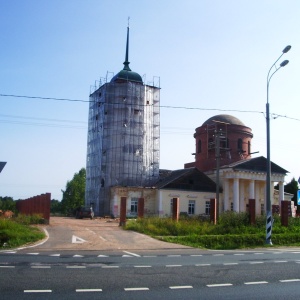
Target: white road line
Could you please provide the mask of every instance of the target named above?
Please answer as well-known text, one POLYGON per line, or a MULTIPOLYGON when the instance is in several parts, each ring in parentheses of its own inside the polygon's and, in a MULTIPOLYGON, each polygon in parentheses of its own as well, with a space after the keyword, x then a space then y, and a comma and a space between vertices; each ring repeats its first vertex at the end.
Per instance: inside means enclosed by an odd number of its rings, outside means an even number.
POLYGON ((103 240, 103 241, 107 241, 105 238, 99 235, 99 238, 103 240))
POLYGON ((238 263, 225 263, 222 265, 238 265, 238 263))
POLYGON ((138 265, 134 266, 134 268, 150 268, 153 266, 147 265, 138 265))
POLYGON ((108 257, 110 256, 104 255, 99 255, 96 257, 108 257))
POLYGON ((246 282, 243 284, 248 285, 263 284, 267 284, 269 282, 265 281, 259 281, 255 282, 246 282))
POLYGON ((182 267, 182 265, 166 265, 166 267, 182 267))
POLYGON ((136 257, 140 257, 140 255, 138 255, 138 254, 126 251, 123 251, 123 252, 136 257))
POLYGON ((246 255, 243 253, 237 253, 232 255, 241 256, 246 255))
POLYGON ((49 256, 58 257, 61 255, 59 254, 52 254, 49 256))
POLYGON ((192 286, 171 286, 168 288, 173 289, 191 289, 194 287, 192 286))
POLYGON ((213 256, 224 256, 224 254, 213 254, 213 256))
POLYGON ((24 290, 24 293, 50 293, 53 291, 51 290, 24 290))
POLYGON ((300 280, 300 279, 290 279, 286 280, 278 280, 283 283, 292 282, 299 282, 300 280))
POLYGON ((181 255, 167 255, 167 257, 181 257, 181 255))
POLYGON ((147 291, 150 289, 146 287, 140 287, 138 288, 124 288, 125 291, 147 291))
POLYGON ((157 255, 150 255, 148 256, 146 255, 142 257, 146 258, 150 258, 157 257, 157 255))
POLYGON ((265 253, 252 253, 255 255, 263 255, 265 253))
POLYGON ((102 289, 76 289, 76 292, 102 292, 102 289))
POLYGON ((82 255, 73 255, 74 258, 79 257, 77 258, 81 257, 85 257, 82 255))
POLYGON ((296 254, 300 254, 300 252, 292 252, 290 253, 296 254))
POLYGON ((27 253, 27 255, 39 255, 39 253, 27 253))
POLYGON ((283 254, 283 252, 273 252, 273 254, 283 254))
POLYGON ((102 266, 102 268, 108 268, 106 269, 113 268, 119 268, 119 266, 102 266))
POLYGON ((248 264, 263 264, 265 262, 257 261, 253 261, 255 262, 251 262, 248 264))
POLYGON ((17 252, 15 251, 6 251, 2 253, 9 254, 15 254, 17 252))
POLYGON ((49 269, 52 267, 48 266, 31 266, 32 269, 49 269))
POLYGON ((281 260, 283 261, 274 261, 274 263, 287 263, 289 261, 285 261, 281 260))
POLYGON ((203 255, 198 254, 200 255, 189 255, 192 257, 199 257, 203 255))
POLYGON ((234 285, 230 283, 225 283, 223 284, 208 284, 207 287, 224 287, 230 286, 234 285))
POLYGON ((75 269, 84 269, 87 267, 85 266, 80 266, 77 265, 73 266, 66 266, 66 268, 75 269))
POLYGON ((197 264, 194 266, 210 266, 212 264, 197 264))
POLYGON ((15 266, 0 266, 0 268, 15 268, 15 266))

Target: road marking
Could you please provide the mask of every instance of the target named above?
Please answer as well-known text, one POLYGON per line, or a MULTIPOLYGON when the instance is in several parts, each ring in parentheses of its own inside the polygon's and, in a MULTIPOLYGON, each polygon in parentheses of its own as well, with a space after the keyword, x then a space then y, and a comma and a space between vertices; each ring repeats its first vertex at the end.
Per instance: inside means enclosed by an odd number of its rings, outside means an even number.
POLYGON ((126 251, 123 251, 123 252, 128 254, 132 256, 139 257, 141 256, 139 255, 138 254, 126 251))
POLYGON ((72 237, 72 243, 83 243, 87 241, 83 239, 74 235, 72 237))
POLYGON ((150 289, 146 287, 141 287, 139 288, 124 288, 125 291, 146 291, 150 289))
POLYGON ((102 241, 107 241, 105 238, 99 235, 100 239, 104 240, 102 241))
POLYGON ((102 292, 102 289, 76 289, 76 292, 102 292))
POLYGON ((24 290, 24 293, 50 293, 53 291, 51 290, 24 290))
POLYGON ((246 282, 243 284, 248 285, 263 284, 267 284, 269 282, 265 281, 259 281, 255 282, 246 282))
POLYGON ((182 265, 166 265, 166 267, 182 267, 182 265))
POLYGON ((210 266, 212 264, 197 264, 194 266, 210 266))
POLYGON ((82 266, 77 265, 73 266, 66 266, 66 268, 75 269, 82 269, 86 268, 86 266, 82 266))
POLYGON ((96 257, 108 257, 110 256, 104 255, 99 255, 96 257))
POLYGON ((171 286, 168 288, 173 289, 191 289, 194 287, 192 286, 171 286))
POLYGON ((27 255, 39 255, 39 253, 27 253, 27 255))
POLYGON ((146 258, 150 258, 157 257, 157 255, 150 255, 148 256, 146 255, 142 257, 146 258))
POLYGON ((36 269, 49 269, 52 267, 48 266, 31 266, 31 268, 36 269))
POLYGON ((61 255, 59 254, 52 254, 49 256, 55 257, 59 257, 61 255))
POLYGON ((292 252, 290 253, 296 254, 300 254, 300 252, 292 252))
POLYGON ((213 256, 224 256, 224 254, 213 254, 213 256))
POLYGON ((207 287, 222 287, 230 286, 234 285, 230 283, 225 283, 223 284, 208 284, 207 287))
POLYGON ((248 264, 263 264, 265 262, 257 261, 253 261, 255 262, 251 262, 248 264))
POLYGON ((238 263, 225 263, 222 265, 238 265, 238 263))
POLYGON ((85 257, 82 255, 73 255, 74 258, 79 257, 85 257))
POLYGON ((198 254, 200 255, 191 255, 191 257, 199 257, 203 255, 198 254))
POLYGON ((300 280, 300 279, 290 279, 286 280, 278 280, 283 283, 290 282, 299 282, 300 280))
POLYGON ((167 255, 167 257, 181 257, 181 255, 167 255))
POLYGON ((137 265, 133 267, 137 268, 150 268, 153 266, 147 265, 137 265))
POLYGON ((252 253, 255 255, 263 255, 265 253, 252 253))
POLYGON ((15 268, 15 266, 0 266, 0 268, 15 268))
POLYGON ((2 253, 9 254, 15 254, 17 252, 15 251, 6 251, 2 253))
POLYGON ((283 252, 273 252, 273 254, 283 254, 283 252))
POLYGON ((274 263, 286 263, 288 261, 274 261, 274 263))
POLYGON ((233 255, 239 256, 242 256, 246 254, 243 253, 237 253, 233 255))
POLYGON ((119 268, 119 266, 102 266, 102 268, 119 268))

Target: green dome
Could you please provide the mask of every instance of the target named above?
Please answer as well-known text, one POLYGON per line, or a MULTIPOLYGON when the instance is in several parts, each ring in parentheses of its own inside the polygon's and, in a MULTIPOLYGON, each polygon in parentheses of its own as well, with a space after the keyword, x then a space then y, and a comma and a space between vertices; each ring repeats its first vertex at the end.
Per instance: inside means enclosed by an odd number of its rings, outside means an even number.
POLYGON ((130 70, 123 69, 111 79, 111 82, 116 82, 129 81, 143 84, 143 81, 141 76, 137 73, 130 70))

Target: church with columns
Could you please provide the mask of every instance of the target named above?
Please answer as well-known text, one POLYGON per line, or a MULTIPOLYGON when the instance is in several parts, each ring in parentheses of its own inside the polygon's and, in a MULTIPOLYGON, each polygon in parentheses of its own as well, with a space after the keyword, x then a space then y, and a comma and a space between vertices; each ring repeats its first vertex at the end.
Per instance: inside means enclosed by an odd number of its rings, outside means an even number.
MULTIPOLYGON (((255 203, 256 215, 264 214, 266 206, 266 181, 267 159, 262 156, 254 158, 251 157, 251 141, 253 137, 252 130, 241 121, 234 116, 221 114, 211 117, 195 130, 194 136, 196 144, 195 161, 190 163, 185 163, 185 168, 195 167, 204 173, 217 184, 216 190, 219 188, 219 212, 231 210, 238 212, 242 212, 247 210, 249 199, 255 199, 255 203)), ((271 161, 271 203, 274 208, 279 206, 281 200, 290 200, 292 195, 284 194, 284 184, 285 176, 289 172, 271 161), (279 184, 279 192, 275 198, 274 187, 275 182, 279 184)))

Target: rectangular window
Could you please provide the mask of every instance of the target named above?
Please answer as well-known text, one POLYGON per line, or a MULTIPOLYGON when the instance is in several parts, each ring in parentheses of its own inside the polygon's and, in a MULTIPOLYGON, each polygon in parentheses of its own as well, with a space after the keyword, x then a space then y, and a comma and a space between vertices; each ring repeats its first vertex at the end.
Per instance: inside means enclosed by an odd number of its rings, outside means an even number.
POLYGON ((188 214, 190 215, 194 215, 195 213, 195 200, 189 200, 188 209, 188 214))
POLYGON ((173 212, 173 199, 174 198, 170 199, 170 213, 172 216, 173 212))
POLYGON ((230 208, 231 206, 231 211, 233 211, 233 203, 231 201, 230 208))
POLYGON ((133 214, 137 214, 138 204, 138 198, 131 198, 131 213, 133 214))
POLYGON ((205 204, 205 213, 206 215, 210 215, 210 201, 206 201, 205 204))
POLYGON ((264 215, 265 213, 264 204, 261 204, 261 215, 264 215))

